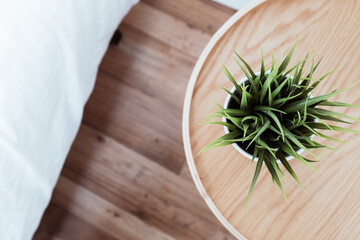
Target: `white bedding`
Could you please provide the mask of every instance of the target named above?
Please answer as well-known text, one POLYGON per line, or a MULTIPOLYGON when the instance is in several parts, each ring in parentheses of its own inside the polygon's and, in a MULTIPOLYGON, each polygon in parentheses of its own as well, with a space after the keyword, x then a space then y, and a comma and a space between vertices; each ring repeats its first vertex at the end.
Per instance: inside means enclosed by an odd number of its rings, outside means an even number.
POLYGON ((51 197, 51 193, 80 124, 84 105, 92 90, 96 76, 98 66, 114 31, 122 18, 137 0, 0 0, 0 7, 0 240, 25 240, 31 238, 51 197))
POLYGON ((254 0, 212 0, 216 2, 217 2, 226 6, 234 9, 239 10, 244 7, 252 1, 254 0))

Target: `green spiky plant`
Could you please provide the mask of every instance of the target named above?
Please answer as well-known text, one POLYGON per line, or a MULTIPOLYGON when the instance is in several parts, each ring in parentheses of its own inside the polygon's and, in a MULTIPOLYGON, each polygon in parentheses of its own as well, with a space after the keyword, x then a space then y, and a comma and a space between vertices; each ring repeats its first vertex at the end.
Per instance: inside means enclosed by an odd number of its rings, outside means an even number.
POLYGON ((282 62, 277 62, 273 55, 271 67, 265 69, 263 55, 259 74, 255 74, 249 64, 235 52, 234 58, 247 78, 242 84, 238 83, 223 64, 223 71, 235 87, 234 92, 221 88, 231 95, 231 99, 226 109, 218 104, 219 110, 209 115, 206 120, 217 118, 223 118, 227 121, 215 121, 205 122, 205 124, 216 124, 226 126, 230 132, 215 140, 202 149, 200 152, 236 143, 244 150, 253 155, 251 162, 257 160, 254 176, 245 203, 245 207, 253 190, 261 169, 264 163, 272 177, 273 182, 277 184, 286 199, 280 179, 285 176, 279 166, 280 162, 302 188, 299 179, 286 159, 290 155, 312 169, 317 171, 310 162, 316 162, 317 158, 310 150, 323 148, 334 149, 312 140, 314 135, 335 141, 340 141, 324 134, 317 130, 327 130, 351 132, 360 132, 355 130, 344 128, 326 123, 325 120, 349 124, 351 123, 340 118, 355 121, 359 120, 350 116, 322 108, 326 106, 343 107, 360 107, 360 106, 339 102, 332 102, 327 99, 350 89, 336 90, 327 94, 312 97, 311 93, 332 71, 319 78, 314 78, 313 75, 321 60, 315 64, 313 56, 310 70, 305 74, 305 64, 308 59, 309 53, 293 67, 288 66, 296 47, 297 42, 282 62), (311 160, 298 155, 298 149, 303 149, 316 159, 311 160))

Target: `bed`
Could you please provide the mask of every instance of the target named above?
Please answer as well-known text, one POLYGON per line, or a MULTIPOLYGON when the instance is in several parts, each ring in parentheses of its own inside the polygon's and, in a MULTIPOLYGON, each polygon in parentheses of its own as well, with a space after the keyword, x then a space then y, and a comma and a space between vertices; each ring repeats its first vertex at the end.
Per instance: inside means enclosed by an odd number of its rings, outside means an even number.
POLYGON ((0 215, 0 240, 22 240, 31 239, 34 232, 49 201, 65 159, 80 125, 84 105, 93 89, 98 66, 108 46, 111 37, 123 17, 137 0, 76 0, 61 0, 46 1, 37 0, 11 1, 0 1, 0 77, 0 215))

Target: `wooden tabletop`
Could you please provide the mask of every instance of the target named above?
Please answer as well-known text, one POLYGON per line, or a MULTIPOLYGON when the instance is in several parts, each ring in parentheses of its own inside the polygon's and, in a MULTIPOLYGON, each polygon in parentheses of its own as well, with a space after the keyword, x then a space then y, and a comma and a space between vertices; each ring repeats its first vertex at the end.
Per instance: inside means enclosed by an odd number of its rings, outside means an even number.
MULTIPOLYGON (((318 140, 339 150, 324 150, 319 156, 320 162, 313 165, 323 173, 317 173, 295 160, 289 161, 305 187, 305 193, 290 176, 286 175, 287 182, 283 185, 289 201, 285 201, 280 191, 272 182, 269 172, 262 170, 247 208, 243 209, 245 200, 254 172, 255 164, 251 165, 248 159, 239 154, 231 145, 207 151, 197 156, 200 149, 216 138, 224 134, 224 130, 221 126, 211 125, 199 125, 206 115, 218 109, 213 101, 223 104, 227 95, 218 86, 231 88, 231 83, 221 71, 220 60, 238 80, 244 77, 232 57, 232 51, 236 49, 250 64, 254 70, 260 70, 261 47, 267 64, 271 63, 271 51, 278 58, 289 50, 300 34, 300 42, 293 59, 297 60, 316 49, 316 59, 325 56, 317 71, 316 78, 341 65, 342 68, 330 76, 313 94, 316 95, 347 87, 360 80, 360 1, 310 0, 293 1, 283 0, 270 0, 265 2, 256 0, 251 5, 235 14, 212 38, 200 56, 189 82, 184 105, 183 126, 183 135, 187 159, 192 176, 199 191, 212 211, 230 232, 240 239, 360 239, 360 134, 330 132, 331 136, 347 142, 342 144, 321 139, 318 140)), ((331 100, 360 104, 360 83, 345 93, 332 98, 331 100)), ((360 109, 338 109, 342 112, 360 118, 360 109)), ((360 129, 360 124, 354 124, 351 128, 360 129)))

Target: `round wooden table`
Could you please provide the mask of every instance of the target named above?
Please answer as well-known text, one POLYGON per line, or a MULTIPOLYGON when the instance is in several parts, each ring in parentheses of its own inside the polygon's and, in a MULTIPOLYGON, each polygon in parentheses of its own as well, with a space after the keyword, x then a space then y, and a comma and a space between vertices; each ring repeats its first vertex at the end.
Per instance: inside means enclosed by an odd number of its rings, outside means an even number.
MULTIPOLYGON (((333 74, 315 91, 314 95, 321 94, 349 86, 360 79, 360 1, 356 0, 339 1, 341 0, 271 0, 269 1, 256 1, 230 18, 213 37, 204 50, 197 63, 190 79, 185 99, 183 119, 183 134, 185 149, 189 167, 196 186, 209 207, 226 228, 239 239, 360 239, 360 134, 329 132, 331 136, 348 142, 347 144, 318 140, 339 150, 338 151, 322 150, 322 154, 317 154, 322 161, 313 165, 323 173, 317 173, 295 160, 289 161, 305 187, 305 193, 288 174, 284 188, 289 200, 285 201, 280 191, 272 182, 269 173, 263 169, 260 175, 247 208, 243 209, 245 200, 254 172, 255 164, 250 165, 250 161, 238 153, 231 145, 207 151, 197 156, 200 149, 216 138, 224 134, 223 127, 214 125, 200 125, 206 115, 218 109, 213 101, 224 104, 226 93, 216 87, 222 86, 230 89, 231 83, 221 71, 221 60, 238 80, 244 77, 232 57, 234 49, 246 59, 255 70, 260 70, 261 48, 263 49, 266 64, 271 63, 271 51, 278 58, 287 52, 300 34, 300 42, 293 58, 295 60, 305 56, 307 52, 316 50, 316 59, 324 58, 317 71, 316 78, 341 65, 343 67, 333 74)), ((330 100, 360 104, 360 83, 352 89, 330 100)), ((360 118, 360 109, 338 109, 352 116, 360 118)), ((355 124, 350 127, 360 129, 360 124, 355 124)))

